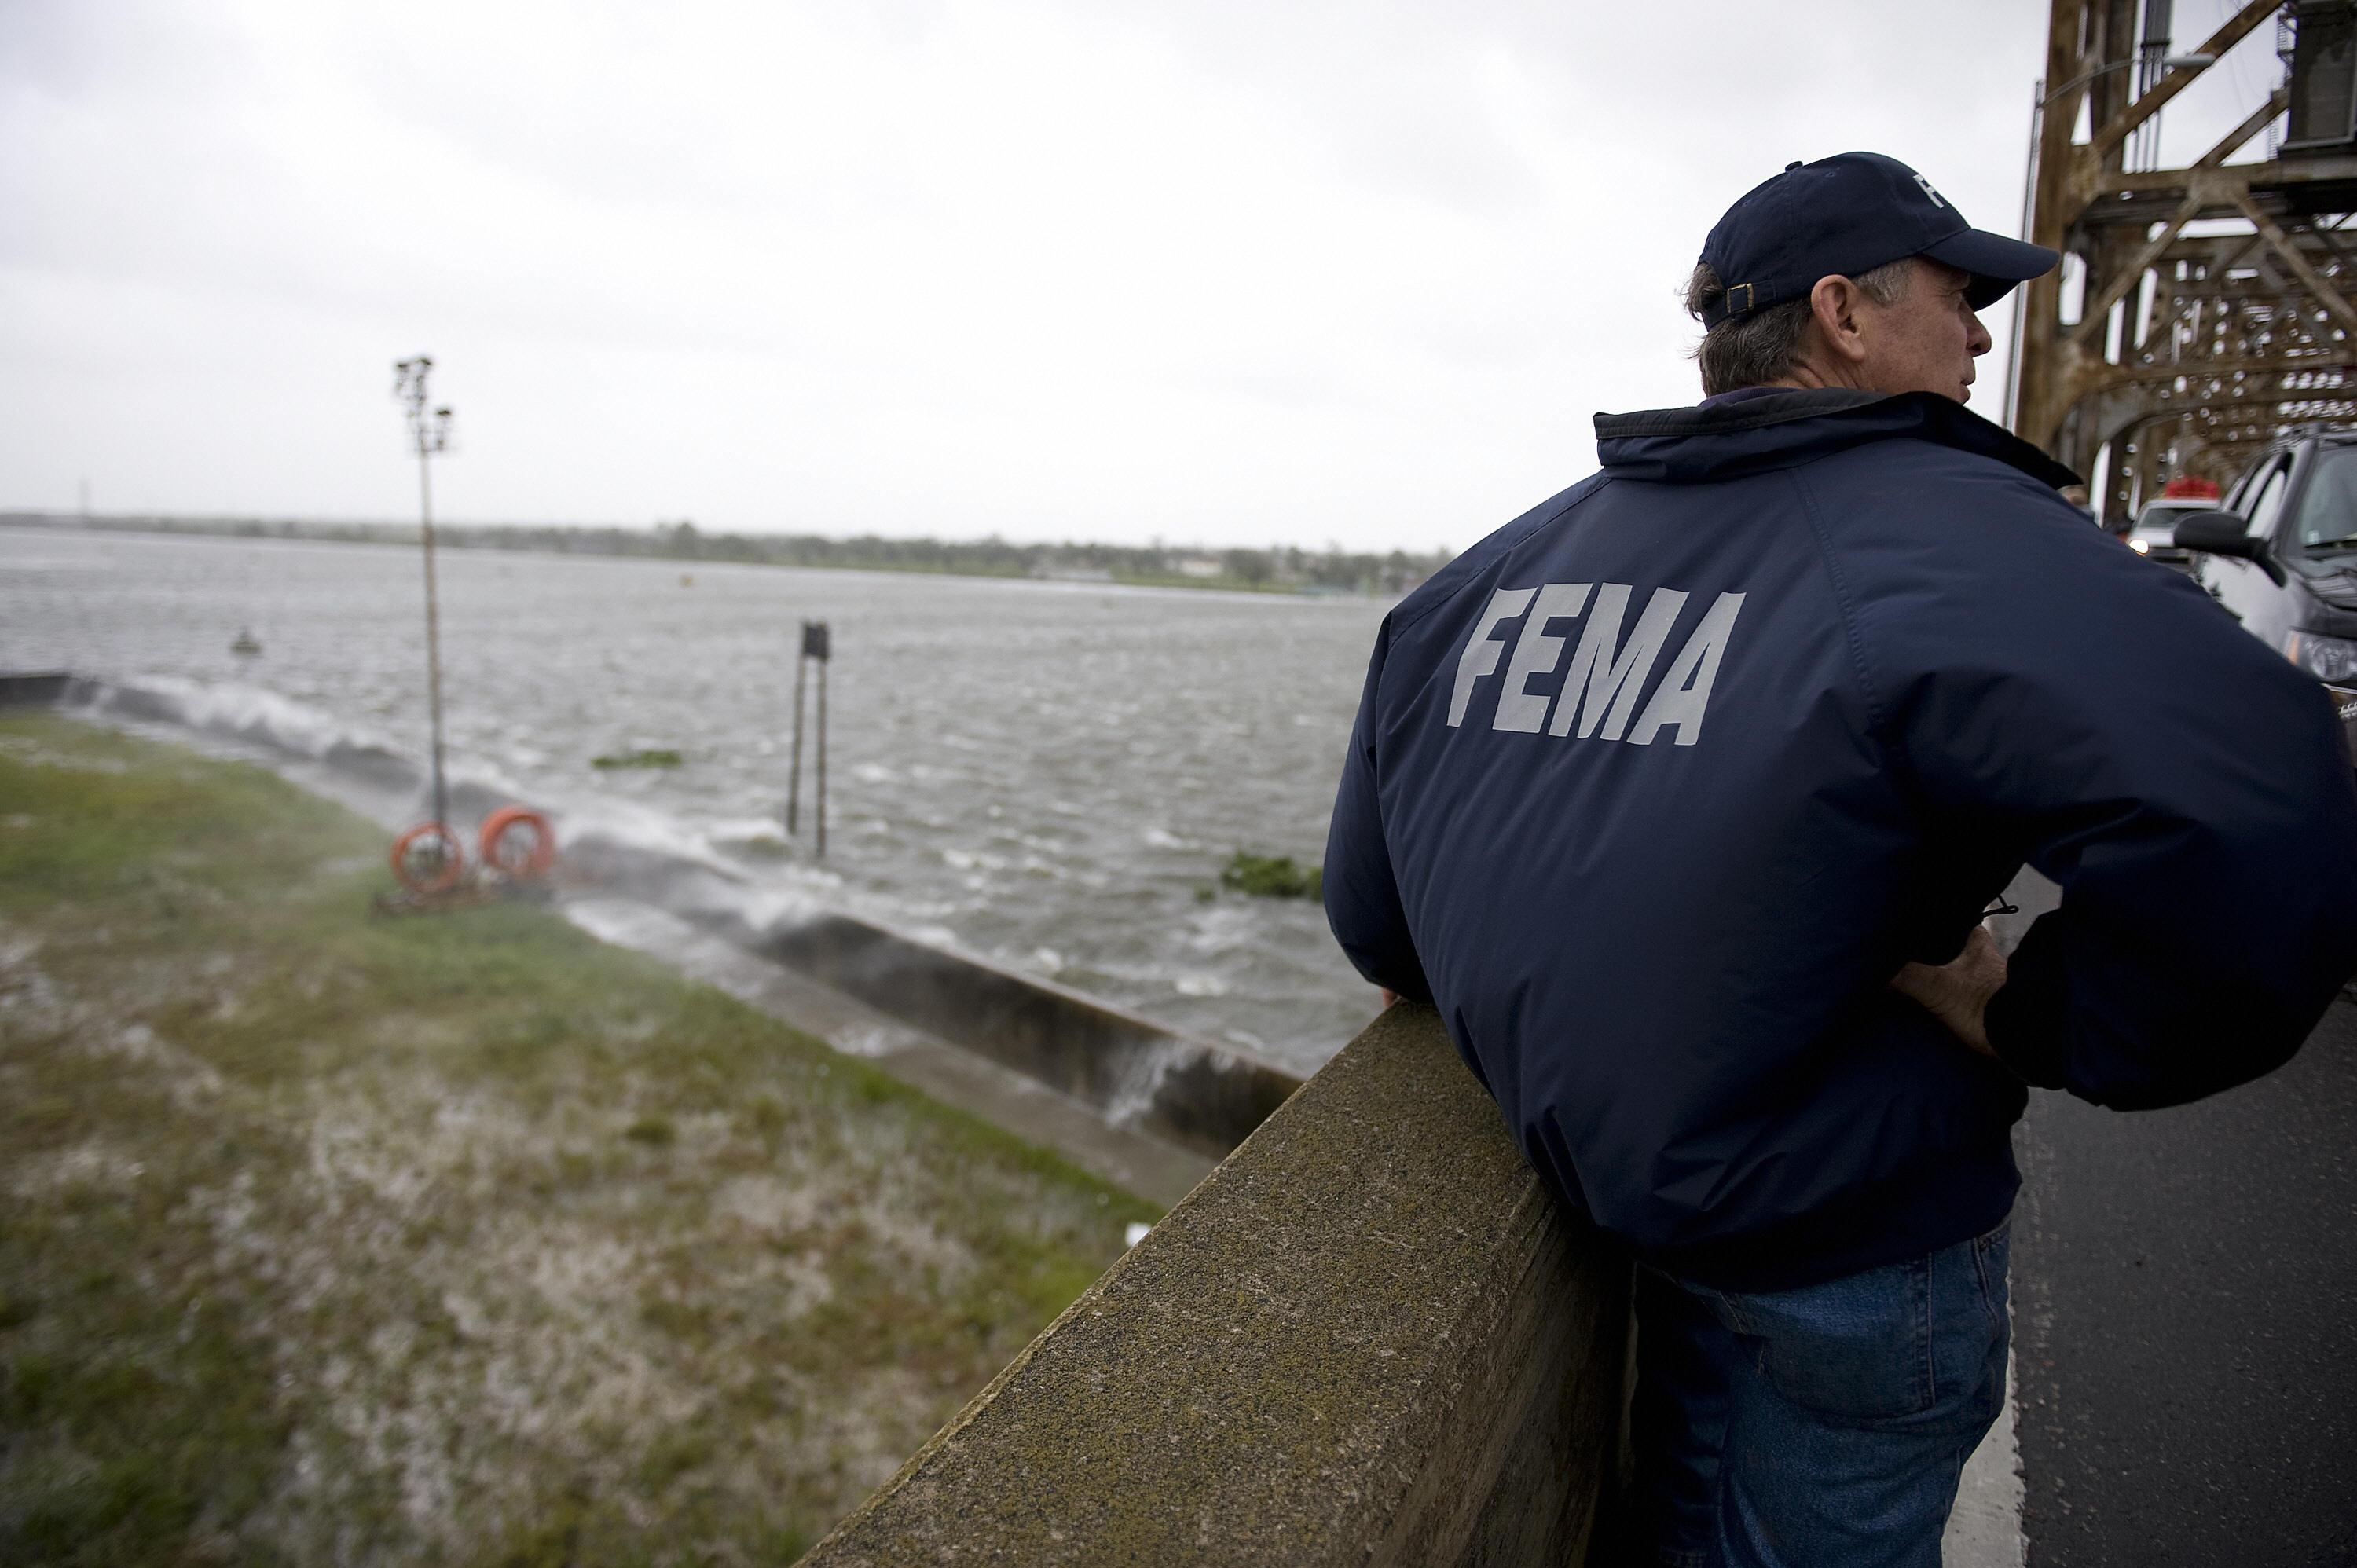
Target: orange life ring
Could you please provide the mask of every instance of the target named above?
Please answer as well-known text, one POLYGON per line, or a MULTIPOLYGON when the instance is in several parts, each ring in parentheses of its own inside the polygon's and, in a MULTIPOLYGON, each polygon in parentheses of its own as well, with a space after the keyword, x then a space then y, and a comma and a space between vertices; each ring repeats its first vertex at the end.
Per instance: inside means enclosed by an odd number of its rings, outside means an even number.
POLYGON ((457 886, 466 873, 462 844, 445 824, 429 821, 409 829, 395 841, 389 857, 393 874, 406 890, 418 896, 447 892, 457 886), (439 858, 425 870, 413 864, 413 858, 422 860, 428 852, 427 840, 438 842, 439 858))
POLYGON ((482 821, 479 840, 480 863, 515 880, 530 880, 544 875, 554 864, 557 853, 553 829, 544 814, 522 806, 509 805, 496 810, 482 821), (518 855, 511 836, 519 830, 528 830, 532 840, 528 850, 518 855))

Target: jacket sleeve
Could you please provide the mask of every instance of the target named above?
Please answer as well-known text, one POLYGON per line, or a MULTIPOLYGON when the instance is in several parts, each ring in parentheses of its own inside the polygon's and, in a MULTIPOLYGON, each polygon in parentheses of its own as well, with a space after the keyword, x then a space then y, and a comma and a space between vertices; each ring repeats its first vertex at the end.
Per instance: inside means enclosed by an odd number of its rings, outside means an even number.
POLYGON ((2182 1103, 2260 1076, 2288 1060, 2357 963, 2357 786, 2333 708, 2316 682, 2260 643, 2185 578, 2132 556, 2055 507, 2012 506, 1908 572, 1911 586, 1886 598, 1863 640, 1870 683, 1879 675, 1890 725, 1934 823, 1999 844, 2061 886, 2061 906, 2030 927, 1986 1015, 1997 1056, 2029 1081, 2122 1110, 2182 1103))
POLYGON ((1330 927, 1343 950, 1364 978, 1417 1002, 1432 1001, 1429 985, 1413 943, 1383 832, 1377 780, 1378 693, 1389 644, 1390 624, 1387 618, 1378 635, 1345 760, 1331 820, 1323 873, 1323 898, 1330 927))

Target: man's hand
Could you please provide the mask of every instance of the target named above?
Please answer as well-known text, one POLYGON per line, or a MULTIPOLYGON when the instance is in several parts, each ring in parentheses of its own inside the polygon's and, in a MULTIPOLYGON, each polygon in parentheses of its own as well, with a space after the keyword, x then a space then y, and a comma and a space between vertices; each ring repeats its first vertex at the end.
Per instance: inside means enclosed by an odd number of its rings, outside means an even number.
POLYGON ((1995 1057, 1986 1032, 1984 1015, 1987 1002, 2007 982, 2007 963, 1986 927, 1975 927, 1957 958, 1942 967, 1910 961, 1890 980, 1890 986, 1921 1004, 1968 1047, 1984 1055, 1995 1057))

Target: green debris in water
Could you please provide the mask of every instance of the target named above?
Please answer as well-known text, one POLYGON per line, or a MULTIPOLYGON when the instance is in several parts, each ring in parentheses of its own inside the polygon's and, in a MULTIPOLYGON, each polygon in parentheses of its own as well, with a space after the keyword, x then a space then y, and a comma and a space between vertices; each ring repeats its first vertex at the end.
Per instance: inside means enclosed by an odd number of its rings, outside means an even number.
POLYGON ((746 837, 724 842, 723 848, 742 858, 762 860, 784 859, 791 854, 791 846, 783 837, 774 833, 756 833, 746 837))
POLYGON ((630 752, 601 755, 594 758, 592 766, 599 769, 610 769, 638 768, 674 768, 682 766, 683 759, 680 750, 670 748, 640 748, 630 752))
POLYGON ((1290 856, 1262 856, 1239 848, 1221 875, 1222 886, 1255 897, 1318 898, 1322 895, 1322 869, 1318 867, 1300 868, 1290 856))

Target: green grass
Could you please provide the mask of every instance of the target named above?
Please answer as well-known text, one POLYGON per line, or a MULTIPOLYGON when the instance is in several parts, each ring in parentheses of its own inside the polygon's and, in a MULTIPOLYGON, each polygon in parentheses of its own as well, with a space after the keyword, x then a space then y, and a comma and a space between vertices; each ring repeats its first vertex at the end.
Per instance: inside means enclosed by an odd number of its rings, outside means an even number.
POLYGON ((13 1563, 349 1563, 565 1564, 788 1562, 875 1485, 1116 1256, 1145 1204, 644 959, 600 946, 546 912, 500 904, 430 917, 381 917, 383 834, 268 775, 40 714, 0 715, 0 1561, 13 1563))

